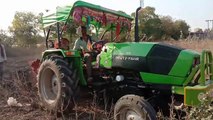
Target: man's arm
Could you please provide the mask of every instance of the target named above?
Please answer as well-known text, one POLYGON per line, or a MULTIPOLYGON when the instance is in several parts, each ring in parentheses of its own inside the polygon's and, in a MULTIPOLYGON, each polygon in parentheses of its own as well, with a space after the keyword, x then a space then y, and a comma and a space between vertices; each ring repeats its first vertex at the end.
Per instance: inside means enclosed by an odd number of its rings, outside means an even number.
POLYGON ((81 49, 80 40, 81 39, 77 39, 74 44, 74 45, 73 49, 76 50, 80 50, 81 49))
POLYGON ((93 34, 89 37, 91 37, 92 42, 98 42, 99 41, 98 37, 94 34, 93 34))

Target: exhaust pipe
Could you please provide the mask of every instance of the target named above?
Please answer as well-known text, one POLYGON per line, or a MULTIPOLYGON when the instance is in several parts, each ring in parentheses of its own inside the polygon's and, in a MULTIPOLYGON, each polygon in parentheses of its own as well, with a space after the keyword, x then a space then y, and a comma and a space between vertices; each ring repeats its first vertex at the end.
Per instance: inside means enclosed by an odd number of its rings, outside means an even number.
POLYGON ((140 0, 140 8, 139 6, 136 10, 135 23, 135 42, 139 42, 139 36, 138 23, 138 14, 139 10, 143 7, 143 2, 144 4, 143 0, 140 0))
POLYGON ((139 9, 138 7, 136 11, 135 22, 135 42, 139 42, 139 37, 138 24, 138 12, 141 8, 140 6, 139 9))

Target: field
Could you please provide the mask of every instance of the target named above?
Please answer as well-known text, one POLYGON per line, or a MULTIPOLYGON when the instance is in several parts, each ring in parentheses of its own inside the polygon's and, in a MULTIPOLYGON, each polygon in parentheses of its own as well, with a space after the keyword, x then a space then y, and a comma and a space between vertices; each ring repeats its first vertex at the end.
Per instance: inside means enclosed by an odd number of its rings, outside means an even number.
MULTIPOLYGON (((65 116, 61 115, 54 115, 44 110, 40 107, 38 98, 37 94, 36 81, 35 73, 31 72, 29 65, 31 61, 35 59, 40 57, 41 52, 43 49, 34 48, 28 49, 15 48, 11 49, 8 48, 7 51, 8 56, 8 60, 5 65, 5 70, 4 79, 0 86, 0 119, 3 120, 40 120, 61 119, 65 116), (20 107, 10 107, 6 104, 9 97, 13 97, 16 98, 18 102, 23 105, 20 107)), ((78 107, 74 111, 74 113, 70 113, 70 119, 88 120, 89 119, 111 119, 111 111, 105 112, 105 111, 103 106, 100 106, 94 102, 94 95, 90 95, 79 102, 78 107)), ((196 51, 200 52, 204 49, 210 49, 213 53, 213 40, 207 40, 203 41, 164 41, 166 43, 181 47, 188 49, 192 49, 196 51)))

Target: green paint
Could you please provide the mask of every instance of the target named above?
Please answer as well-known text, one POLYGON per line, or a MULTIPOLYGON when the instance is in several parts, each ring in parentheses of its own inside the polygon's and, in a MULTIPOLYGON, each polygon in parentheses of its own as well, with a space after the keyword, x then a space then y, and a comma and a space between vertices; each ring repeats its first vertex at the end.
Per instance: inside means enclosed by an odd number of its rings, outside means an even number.
POLYGON ((63 57, 68 59, 70 61, 68 62, 73 62, 74 68, 78 70, 78 75, 80 79, 79 81, 81 85, 87 85, 87 83, 84 76, 83 70, 82 59, 79 52, 75 50, 70 50, 54 49, 48 49, 50 50, 46 50, 42 53, 42 57, 44 60, 46 56, 49 55, 53 54, 62 55, 63 57), (73 53, 73 55, 71 56, 67 56, 66 57, 65 52, 69 52, 68 51, 73 53))
POLYGON ((153 45, 157 43, 143 42, 136 43, 134 42, 126 42, 124 43, 107 43, 100 54, 100 65, 101 67, 110 68, 112 67, 112 55, 121 55, 138 56, 143 56, 145 57, 153 46, 153 45))
POLYGON ((195 106, 200 104, 200 100, 198 98, 199 95, 202 94, 206 95, 206 93, 213 90, 213 84, 211 83, 209 84, 204 85, 206 86, 201 85, 197 85, 192 87, 190 86, 185 87, 184 90, 184 104, 190 106, 195 106))
POLYGON ((182 85, 182 84, 185 80, 185 78, 171 76, 165 75, 156 74, 150 73, 140 72, 140 75, 142 79, 145 83, 159 84, 163 84, 176 85, 182 85))
POLYGON ((184 105, 191 106, 196 106, 200 104, 202 102, 198 99, 199 94, 202 94, 208 97, 205 98, 209 99, 213 99, 205 93, 207 93, 211 91, 212 93, 213 87, 213 81, 209 80, 210 81, 206 82, 205 86, 201 85, 191 86, 182 87, 178 86, 173 86, 172 89, 172 93, 182 95, 184 95, 184 105))
POLYGON ((114 43, 115 50, 113 51, 113 55, 122 55, 137 56, 145 57, 149 52, 153 46, 154 45, 157 43, 149 42, 126 42, 124 43, 114 43))
MULTIPOLYGON (((54 24, 58 22, 66 22, 68 18, 69 19, 72 19, 74 9, 77 7, 85 7, 94 11, 102 13, 104 12, 105 13, 114 15, 120 17, 122 19, 127 19, 131 21, 134 19, 129 15, 122 12, 113 10, 103 7, 102 6, 89 3, 82 1, 76 1, 72 6, 68 5, 69 6, 57 7, 55 11, 56 12, 49 13, 46 15, 42 16, 42 23, 43 27, 47 27, 54 24), (71 16, 68 15, 72 14, 71 15, 71 16)), ((96 20, 94 24, 96 24, 99 22, 97 21, 96 20)))
POLYGON ((42 52, 42 58, 43 58, 48 55, 52 54, 56 54, 61 55, 64 57, 80 57, 80 53, 78 51, 74 50, 69 50, 55 49, 47 49, 49 50, 44 50, 46 51, 42 52), (68 51, 72 52, 74 54, 71 56, 66 56, 65 52, 69 52, 68 51))
POLYGON ((198 66, 194 66, 196 67, 192 68, 192 70, 190 74, 187 78, 185 82, 184 81, 183 86, 185 86, 189 83, 192 82, 193 79, 195 75, 198 71, 200 67, 198 66))
POLYGON ((193 61, 195 57, 199 57, 199 54, 195 52, 188 50, 184 50, 182 51, 181 51, 174 65, 169 73, 169 75, 173 76, 182 77, 186 77, 190 71, 191 68, 193 64, 193 61))
POLYGON ((184 95, 184 87, 176 86, 172 86, 172 93, 175 94, 184 95))
POLYGON ((133 18, 131 16, 119 11, 117 11, 103 7, 99 5, 92 4, 87 2, 82 1, 78 1, 74 3, 73 6, 73 7, 71 11, 71 13, 73 9, 76 7, 85 7, 93 9, 97 11, 101 11, 106 13, 110 13, 120 17, 124 17, 132 20, 133 18))
POLYGON ((111 68, 112 66, 112 53, 114 49, 114 47, 112 43, 107 43, 109 44, 106 44, 104 48, 103 48, 101 53, 100 54, 100 67, 111 68))
POLYGON ((78 71, 78 75, 80 79, 79 82, 80 85, 86 86, 87 84, 86 79, 85 79, 83 71, 82 58, 78 57, 72 57, 74 58, 69 58, 69 61, 73 61, 74 65, 73 63, 75 69, 79 70, 78 71))
POLYGON ((206 78, 208 78, 205 76, 209 76, 211 80, 213 79, 212 72, 213 68, 212 59, 212 55, 211 51, 205 50, 203 50, 202 53, 200 61, 200 66, 201 74, 200 72, 201 76, 198 82, 200 83, 198 84, 205 85, 206 78))
POLYGON ((50 49, 48 50, 44 50, 46 51, 42 52, 42 58, 45 58, 47 55, 54 54, 62 55, 64 58, 66 56, 63 51, 62 49, 50 49))

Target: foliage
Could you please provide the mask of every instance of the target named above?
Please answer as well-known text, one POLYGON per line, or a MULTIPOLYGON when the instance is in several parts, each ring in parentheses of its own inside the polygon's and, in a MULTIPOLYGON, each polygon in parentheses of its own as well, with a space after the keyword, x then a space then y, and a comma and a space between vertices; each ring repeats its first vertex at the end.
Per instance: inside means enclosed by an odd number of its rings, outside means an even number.
POLYGON ((64 33, 62 36, 63 37, 68 38, 66 39, 70 40, 71 43, 74 43, 75 42, 76 32, 77 24, 75 24, 72 20, 68 20, 70 21, 66 21, 69 23, 65 26, 63 25, 65 24, 60 25, 65 27, 62 27, 65 29, 63 29, 64 33))
POLYGON ((41 17, 39 16, 37 16, 30 12, 16 12, 14 18, 12 22, 12 26, 10 27, 9 28, 10 33, 11 33, 14 40, 16 44, 17 45, 23 47, 29 47, 36 44, 39 38, 40 40, 41 36, 39 35, 40 31, 39 26, 39 22, 41 17))
POLYGON ((202 104, 196 107, 192 107, 191 110, 189 107, 188 114, 188 119, 199 120, 208 120, 213 119, 213 113, 212 115, 213 109, 212 103, 211 101, 213 100, 207 97, 208 95, 208 93, 207 93, 205 98, 202 99, 201 103, 202 104))
MULTIPOLYGON (((174 21, 171 16, 160 16, 155 13, 155 8, 151 7, 147 7, 139 11, 139 31, 140 39, 145 39, 143 38, 144 36, 149 40, 155 40, 162 39, 166 40, 167 39, 171 39, 171 38, 176 40, 180 39, 185 38, 188 36, 189 32, 189 28, 188 24, 184 21, 182 20, 178 20, 174 21)), ((135 16, 135 13, 132 13, 132 16, 135 16)))
MULTIPOLYGON (((188 36, 189 32, 189 30, 188 32, 189 27, 186 22, 182 20, 178 20, 174 21, 171 16, 160 16, 155 13, 155 8, 151 7, 147 7, 140 11, 139 12, 139 35, 140 39, 149 40, 157 40, 162 39, 167 40, 172 38, 173 39, 177 40, 181 38, 185 38, 188 36)), ((39 34, 42 34, 43 29, 40 23, 41 23, 41 18, 42 14, 36 15, 30 12, 16 12, 14 16, 14 18, 12 22, 12 26, 9 27, 9 30, 10 34, 9 34, 2 30, 0 30, 0 36, 4 43, 8 46, 16 45, 22 47, 29 47, 34 45, 38 43, 39 41, 43 40, 43 37, 39 34)), ((63 33, 62 37, 65 37, 70 40, 70 43, 73 43, 76 37, 76 32, 75 28, 78 26, 70 20, 68 24, 64 28, 65 32, 63 33)), ((134 39, 126 36, 129 33, 125 32, 120 34, 120 39, 123 41, 129 41, 129 39, 134 39)), ((56 36, 56 25, 51 28, 54 29, 52 33, 52 34, 53 39, 55 34, 56 36)), ((130 36, 133 37, 134 35, 134 29, 133 29, 130 36)), ((135 13, 132 13, 132 16, 135 16, 135 13)), ((64 24, 59 25, 64 26, 64 24)), ((119 11, 122 12, 124 11, 119 11)))
MULTIPOLYGON (((76 28, 78 27, 77 24, 72 21, 73 20, 68 19, 66 26, 65 23, 59 23, 59 30, 62 38, 65 38, 69 40, 71 42, 69 43, 74 43, 75 39, 78 39, 75 37, 79 37, 76 34, 76 28)), ((45 30, 46 33, 44 34, 47 34, 47 32, 50 28, 49 38, 48 36, 49 40, 57 40, 58 36, 57 38, 58 31, 57 33, 57 24, 53 24, 53 25, 50 26, 52 27, 40 28, 41 29, 45 30)))
POLYGON ((158 16, 158 15, 155 14, 155 8, 151 7, 146 7, 146 8, 140 11, 139 12, 139 29, 140 27, 139 33, 140 35, 145 34, 146 34, 147 37, 153 39, 160 39, 162 37, 161 22, 158 16))
POLYGON ((11 38, 13 37, 8 36, 6 31, 1 29, 0 32, 0 40, 1 38, 0 42, 4 43, 6 46, 12 46, 14 43, 13 39, 11 38))
POLYGON ((188 36, 189 32, 189 27, 185 21, 181 20, 176 20, 174 23, 175 28, 176 32, 176 33, 180 33, 176 35, 179 35, 180 37, 177 36, 177 38, 179 38, 181 37, 181 31, 183 36, 182 37, 182 38, 186 38, 188 36))
POLYGON ((175 31, 176 31, 173 20, 172 21, 172 17, 168 16, 163 16, 159 19, 161 19, 162 27, 164 33, 163 38, 163 39, 167 40, 171 38, 173 37, 171 36, 175 36, 175 31))
POLYGON ((5 31, 1 29, 0 32, 0 36, 1 42, 4 42, 7 38, 6 32, 5 31))

